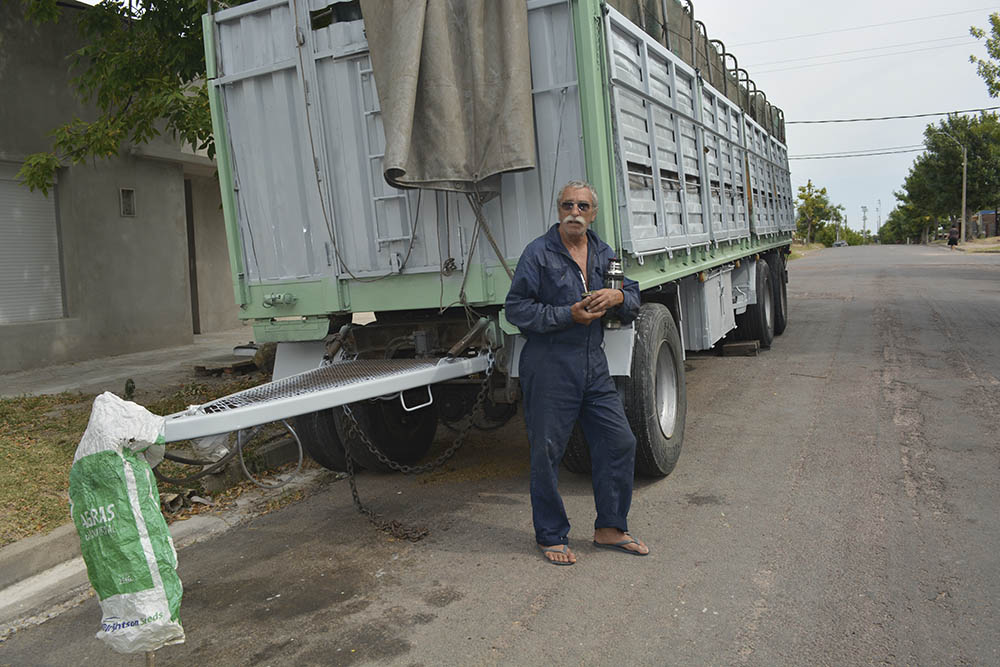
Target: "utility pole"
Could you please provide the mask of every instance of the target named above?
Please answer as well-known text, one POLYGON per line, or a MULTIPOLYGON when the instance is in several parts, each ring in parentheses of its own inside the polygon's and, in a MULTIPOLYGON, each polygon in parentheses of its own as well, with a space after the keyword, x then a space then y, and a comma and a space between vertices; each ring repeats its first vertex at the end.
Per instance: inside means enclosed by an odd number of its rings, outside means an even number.
POLYGON ((867 213, 868 207, 863 205, 860 208, 862 212, 862 218, 863 226, 862 232, 863 244, 867 244, 866 228, 867 218, 867 213))
POLYGON ((961 145, 962 149, 963 159, 962 184, 962 209, 961 230, 962 242, 966 242, 966 200, 967 186, 966 182, 967 168, 967 151, 965 146, 961 145))
POLYGON ((881 203, 880 199, 877 199, 877 209, 876 207, 877 215, 877 229, 880 234, 881 230, 881 203))
POLYGON ((967 148, 953 136, 941 129, 936 129, 935 132, 944 135, 959 145, 962 150, 962 207, 960 237, 962 243, 966 242, 966 217, 967 169, 967 148))

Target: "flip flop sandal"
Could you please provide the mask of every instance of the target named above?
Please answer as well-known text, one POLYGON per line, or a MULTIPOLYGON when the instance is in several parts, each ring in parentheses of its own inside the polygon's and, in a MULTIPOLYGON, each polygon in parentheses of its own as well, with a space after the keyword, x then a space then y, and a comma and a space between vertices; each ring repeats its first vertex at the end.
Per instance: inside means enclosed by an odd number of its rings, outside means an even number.
POLYGON ((641 543, 629 534, 628 539, 615 543, 604 544, 593 540, 593 545, 598 548, 608 549, 621 551, 631 555, 640 556, 645 556, 649 554, 649 552, 643 553, 627 548, 626 545, 633 544, 640 545, 641 543))
POLYGON ((549 552, 556 553, 568 554, 568 549, 567 545, 563 544, 558 546, 544 547, 538 544, 538 547, 543 554, 544 559, 551 564, 559 566, 568 566, 576 564, 572 561, 558 561, 550 559, 546 556, 544 554, 549 552))

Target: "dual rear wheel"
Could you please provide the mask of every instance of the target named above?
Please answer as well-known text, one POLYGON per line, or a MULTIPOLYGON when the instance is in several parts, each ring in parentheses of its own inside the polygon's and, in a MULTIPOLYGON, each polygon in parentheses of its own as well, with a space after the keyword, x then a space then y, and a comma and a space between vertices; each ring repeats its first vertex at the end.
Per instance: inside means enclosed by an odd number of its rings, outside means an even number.
POLYGON ((775 307, 776 297, 773 280, 773 270, 771 264, 763 260, 758 260, 754 272, 756 299, 756 303, 748 305, 744 313, 736 315, 736 328, 737 336, 744 340, 758 340, 761 348, 770 348, 775 334, 775 307))
MULTIPOLYGON (((425 456, 433 443, 438 421, 436 406, 432 405, 413 412, 405 411, 398 400, 376 400, 351 403, 350 408, 360 428, 385 457, 402 464, 413 464, 425 456)), ((346 471, 346 457, 348 452, 356 463, 370 470, 381 471, 389 470, 367 446, 352 428, 350 421, 342 408, 336 407, 293 418, 293 425, 307 453, 323 467, 340 472, 346 471)))

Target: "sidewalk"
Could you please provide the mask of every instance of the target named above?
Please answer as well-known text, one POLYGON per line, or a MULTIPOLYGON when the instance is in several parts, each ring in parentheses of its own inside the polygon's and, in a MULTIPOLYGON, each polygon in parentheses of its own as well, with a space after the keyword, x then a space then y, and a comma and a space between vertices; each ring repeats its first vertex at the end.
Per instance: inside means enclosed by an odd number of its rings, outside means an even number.
MULTIPOLYGON (((229 331, 196 336, 193 344, 10 373, 0 375, 0 397, 68 392, 100 393, 107 390, 120 393, 129 378, 135 382, 137 398, 170 388, 194 378, 194 365, 234 360, 233 347, 252 341, 252 331, 248 326, 229 331)), ((79 547, 79 539, 73 525, 68 523, 48 534, 30 537, 0 549, 0 640, 19 627, 40 622, 88 598, 92 594, 79 547)), ((170 529, 178 549, 237 525, 254 514, 254 507, 267 492, 247 494, 237 502, 237 508, 224 516, 204 514, 171 524, 170 529)), ((310 470, 303 472, 279 493, 302 488, 331 473, 324 470, 310 470)))
MULTIPOLYGON (((80 549, 78 536, 73 524, 67 524, 46 535, 31 537, 0 549, 0 646, 4 639, 21 628, 39 624, 85 601, 93 595, 80 549)), ((257 489, 243 494, 236 502, 236 507, 220 513, 203 514, 170 523, 169 528, 176 550, 181 549, 219 534, 237 526, 266 510, 266 504, 285 494, 292 493, 338 478, 338 474, 324 469, 301 470, 296 476, 286 472, 272 481, 281 481, 290 478, 287 485, 278 490, 268 491, 257 489)), ((100 613, 93 602, 98 619, 100 613)))
POLYGON ((0 397, 58 393, 66 391, 92 393, 107 391, 121 392, 127 380, 131 377, 140 390, 159 389, 180 382, 190 375, 194 364, 210 360, 232 358, 234 346, 251 342, 254 334, 249 326, 223 332, 197 335, 193 344, 84 361, 4 374, 0 374, 0 397))

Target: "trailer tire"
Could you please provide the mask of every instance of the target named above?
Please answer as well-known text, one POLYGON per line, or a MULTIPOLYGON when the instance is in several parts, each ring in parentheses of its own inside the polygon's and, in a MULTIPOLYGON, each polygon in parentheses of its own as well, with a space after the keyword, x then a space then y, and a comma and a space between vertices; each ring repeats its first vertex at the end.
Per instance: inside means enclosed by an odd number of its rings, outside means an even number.
POLYGON ((565 468, 572 473, 583 474, 590 474, 592 470, 592 464, 588 444, 579 423, 576 423, 570 436, 562 461, 565 468))
POLYGON ((788 321, 788 306, 786 272, 786 257, 780 253, 775 253, 769 257, 772 284, 774 292, 774 336, 781 335, 787 327, 788 321))
POLYGON ((758 260, 755 272, 755 289, 757 296, 757 303, 748 305, 745 312, 736 316, 737 330, 742 340, 758 340, 761 348, 765 349, 771 346, 775 332, 775 323, 774 319, 775 309, 775 294, 772 286, 770 265, 762 260, 758 260))
POLYGON ((343 472, 347 470, 345 449, 336 428, 336 421, 333 408, 327 409, 302 415, 292 418, 292 426, 298 436, 303 448, 312 459, 325 468, 338 472, 343 472))
MULTIPOLYGON (((350 404, 351 410, 359 426, 378 450, 391 461, 405 465, 412 465, 425 456, 433 443, 438 423, 437 407, 433 405, 411 412, 404 410, 398 400, 385 400, 378 399, 350 404)), ((342 409, 337 411, 337 430, 346 450, 354 461, 372 471, 389 472, 391 468, 382 463, 368 448, 358 435, 351 431, 349 420, 342 409)))
POLYGON ((686 396, 685 371, 681 338, 672 314, 666 306, 656 303, 646 303, 641 306, 636 322, 636 340, 633 352, 631 377, 616 378, 623 396, 625 411, 637 442, 636 455, 636 473, 652 477, 664 477, 670 474, 677 462, 682 447, 686 417, 686 396))

